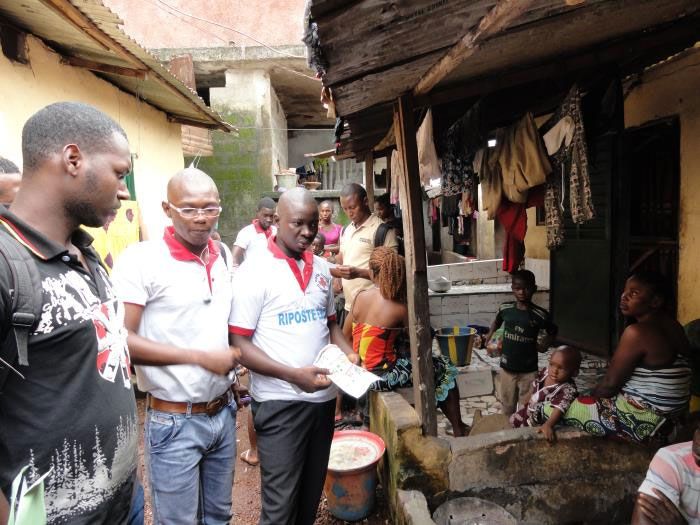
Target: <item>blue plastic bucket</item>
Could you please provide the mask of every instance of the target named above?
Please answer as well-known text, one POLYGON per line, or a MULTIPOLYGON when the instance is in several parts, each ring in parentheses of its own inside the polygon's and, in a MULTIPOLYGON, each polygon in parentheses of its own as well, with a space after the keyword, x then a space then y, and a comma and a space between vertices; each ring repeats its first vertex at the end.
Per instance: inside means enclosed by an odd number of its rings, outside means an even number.
POLYGON ((474 337, 477 333, 476 329, 468 327, 460 327, 456 326, 454 327, 441 328, 436 334, 441 352, 445 356, 456 366, 465 366, 470 364, 474 337))

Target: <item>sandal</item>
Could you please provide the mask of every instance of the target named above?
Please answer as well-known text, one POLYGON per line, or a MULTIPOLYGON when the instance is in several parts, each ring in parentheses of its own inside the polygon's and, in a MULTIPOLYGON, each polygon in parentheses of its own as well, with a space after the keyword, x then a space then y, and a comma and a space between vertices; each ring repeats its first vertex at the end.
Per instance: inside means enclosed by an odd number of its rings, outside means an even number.
POLYGON ((259 460, 253 460, 249 458, 250 450, 251 449, 247 449, 239 455, 239 458, 243 461, 252 466, 256 466, 259 464, 259 460))

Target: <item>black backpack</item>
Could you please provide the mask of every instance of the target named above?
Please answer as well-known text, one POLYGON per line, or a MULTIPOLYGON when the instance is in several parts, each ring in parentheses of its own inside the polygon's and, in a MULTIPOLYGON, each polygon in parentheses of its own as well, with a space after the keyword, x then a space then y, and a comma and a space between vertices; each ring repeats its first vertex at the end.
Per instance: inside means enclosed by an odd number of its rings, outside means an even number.
POLYGON ((0 391, 10 371, 14 372, 24 379, 23 375, 12 365, 16 362, 22 366, 28 366, 28 339, 31 331, 40 319, 42 303, 41 280, 35 260, 28 250, 12 237, 5 228, 0 227, 0 265, 3 258, 11 274, 11 286, 9 290, 12 302, 8 323, 12 328, 13 339, 8 332, 5 341, 0 341, 0 391))
MULTIPOLYGON (((374 248, 379 247, 384 245, 389 230, 395 229, 394 225, 386 222, 382 222, 378 227, 375 233, 374 240, 374 248)), ((398 252, 400 255, 404 255, 404 251, 403 238, 398 235, 398 231, 396 231, 397 236, 398 248, 398 252)))

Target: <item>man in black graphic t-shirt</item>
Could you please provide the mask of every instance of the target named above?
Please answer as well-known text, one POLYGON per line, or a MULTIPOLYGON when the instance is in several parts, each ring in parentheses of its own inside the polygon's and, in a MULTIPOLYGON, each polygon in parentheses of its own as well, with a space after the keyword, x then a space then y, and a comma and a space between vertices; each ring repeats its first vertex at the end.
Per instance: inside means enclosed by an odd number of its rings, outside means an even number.
MULTIPOLYGON (((9 498, 13 479, 26 467, 25 478, 29 484, 44 476, 45 500, 48 524, 127 523, 136 473, 137 425, 135 403, 130 381, 130 366, 123 320, 123 306, 116 300, 108 277, 91 245, 90 237, 79 225, 102 226, 128 196, 124 180, 131 163, 127 139, 120 125, 93 107, 78 103, 57 103, 40 110, 25 123, 22 139, 24 181, 9 211, 0 207, 0 235, 8 235, 32 255, 41 279, 42 315, 29 334, 28 366, 21 366, 15 358, 12 365, 24 378, 12 371, 0 370, 0 499, 9 498)), ((9 292, 13 282, 7 264, 0 257, 0 345, 14 345, 14 336, 8 326, 13 304, 9 292)))

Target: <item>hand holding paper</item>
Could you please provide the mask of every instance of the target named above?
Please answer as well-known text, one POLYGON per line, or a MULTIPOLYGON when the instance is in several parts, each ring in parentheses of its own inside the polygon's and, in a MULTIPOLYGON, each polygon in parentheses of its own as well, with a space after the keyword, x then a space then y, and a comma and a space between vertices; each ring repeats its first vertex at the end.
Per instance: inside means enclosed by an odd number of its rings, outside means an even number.
POLYGON ((328 378, 342 390, 353 397, 358 398, 362 396, 374 382, 378 381, 380 378, 374 374, 358 366, 351 363, 348 358, 338 346, 331 344, 324 347, 320 352, 313 365, 330 370, 328 378))

